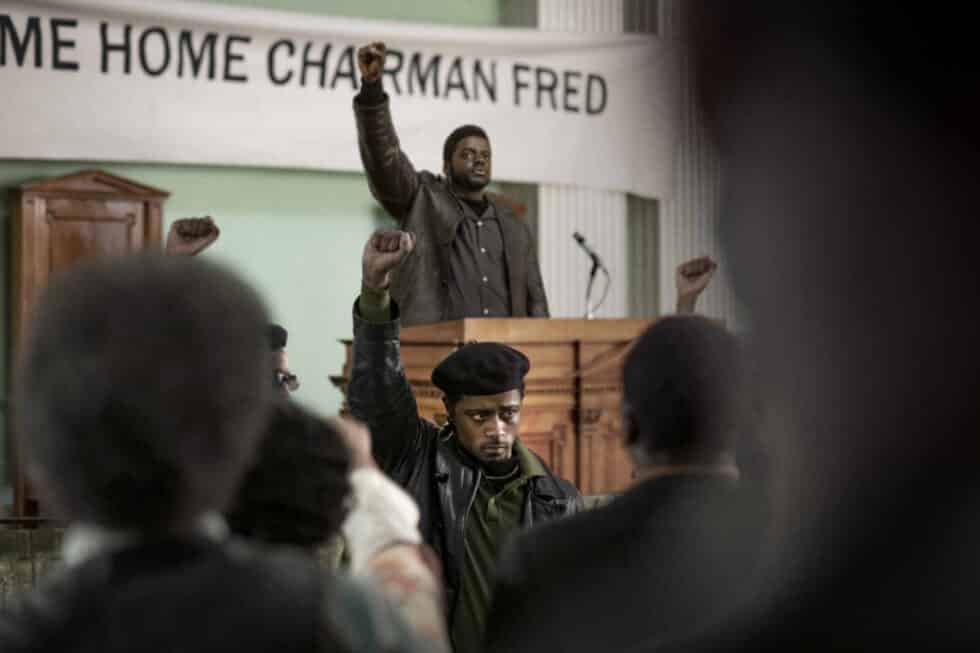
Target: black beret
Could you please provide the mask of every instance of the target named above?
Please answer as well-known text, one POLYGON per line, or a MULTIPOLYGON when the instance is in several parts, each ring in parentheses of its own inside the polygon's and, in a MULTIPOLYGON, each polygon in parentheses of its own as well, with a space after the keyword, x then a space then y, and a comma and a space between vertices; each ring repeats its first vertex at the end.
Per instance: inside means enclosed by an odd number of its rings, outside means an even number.
POLYGON ((432 371, 432 383, 450 397, 492 395, 523 388, 523 380, 530 367, 530 362, 524 354, 511 347, 500 343, 484 342, 467 344, 449 355, 432 371))
POLYGON ((287 330, 280 325, 272 323, 267 325, 266 334, 270 350, 273 351, 278 351, 283 349, 286 347, 288 336, 287 330))

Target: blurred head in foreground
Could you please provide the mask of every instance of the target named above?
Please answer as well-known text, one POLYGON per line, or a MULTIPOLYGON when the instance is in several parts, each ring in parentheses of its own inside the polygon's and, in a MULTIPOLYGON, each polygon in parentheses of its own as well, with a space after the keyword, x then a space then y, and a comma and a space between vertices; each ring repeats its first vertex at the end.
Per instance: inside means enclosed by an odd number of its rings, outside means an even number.
POLYGON ((624 364, 624 429, 628 446, 639 473, 670 465, 734 465, 736 437, 740 416, 741 369, 738 342, 724 327, 705 318, 693 315, 668 317, 658 321, 637 340, 624 364))
POLYGON ((32 315, 32 326, 21 363, 18 393, 19 428, 32 477, 58 516, 114 529, 166 532, 190 528, 204 512, 224 509, 255 452, 273 393, 265 332, 266 313, 256 294, 233 274, 205 261, 132 255, 84 263, 55 280, 44 292, 32 315))
POLYGON ((315 415, 291 402, 280 402, 274 410, 265 432, 256 463, 243 482, 228 518, 232 532, 271 544, 284 544, 308 549, 316 547, 338 533, 350 506, 351 488, 348 476, 351 468, 351 453, 334 424, 315 415))
POLYGON ((980 569, 964 543, 980 541, 976 464, 980 424, 975 379, 978 366, 976 267, 971 249, 977 241, 976 190, 980 104, 972 70, 971 22, 956 10, 908 12, 899 7, 837 1, 803 2, 710 0, 691 6, 690 37, 706 125, 722 160, 725 183, 722 230, 737 290, 748 311, 773 438, 778 573, 771 577, 772 588, 822 596, 816 588, 834 585, 839 600, 824 607, 870 630, 885 627, 874 620, 888 614, 891 629, 928 626, 939 634, 961 632, 960 588, 980 589, 980 569), (899 617, 901 600, 921 611, 915 621, 899 617))

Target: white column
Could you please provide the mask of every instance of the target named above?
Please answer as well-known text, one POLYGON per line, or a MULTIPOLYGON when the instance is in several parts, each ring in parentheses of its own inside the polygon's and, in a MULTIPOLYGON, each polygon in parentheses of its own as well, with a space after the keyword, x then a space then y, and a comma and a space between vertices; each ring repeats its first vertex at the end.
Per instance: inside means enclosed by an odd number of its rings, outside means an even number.
MULTIPOLYGON (((627 199, 625 194, 566 186, 540 185, 538 203, 538 233, 541 269, 553 317, 583 317, 586 311, 585 293, 590 261, 572 239, 572 234, 578 230, 600 254, 613 279, 608 295, 597 317, 625 317, 629 314, 627 214, 627 199)), ((623 32, 623 0, 537 0, 537 28, 550 31, 597 32, 623 32)), ((602 293, 604 279, 597 279, 593 296, 596 300, 602 293)))
POLYGON ((553 31, 561 31, 607 33, 618 33, 623 31, 624 20, 623 13, 623 0, 538 0, 538 29, 553 31))

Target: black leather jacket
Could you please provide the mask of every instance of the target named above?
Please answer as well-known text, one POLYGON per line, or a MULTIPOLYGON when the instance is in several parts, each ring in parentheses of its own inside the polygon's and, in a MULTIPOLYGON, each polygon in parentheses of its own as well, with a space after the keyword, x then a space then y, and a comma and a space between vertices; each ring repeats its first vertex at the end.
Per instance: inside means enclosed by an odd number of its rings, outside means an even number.
MULTIPOLYGON (((389 102, 386 96, 380 104, 366 107, 355 100, 354 109, 358 129, 360 153, 372 194, 392 217, 398 221, 400 228, 416 234, 415 249, 392 275, 391 295, 403 308, 402 320, 405 326, 448 320, 449 266, 450 247, 464 213, 444 178, 425 171, 417 171, 400 146, 389 111, 389 102)), ((549 310, 537 256, 537 249, 527 221, 520 219, 503 203, 493 201, 503 237, 513 317, 549 317, 549 310)))
MULTIPOLYGON (((406 377, 400 356, 398 308, 392 302, 392 322, 372 323, 361 318, 355 302, 354 321, 353 361, 347 399, 352 414, 367 424, 371 430, 373 452, 379 466, 414 497, 420 508, 420 530, 425 541, 436 551, 442 562, 447 594, 446 606, 451 620, 458 598, 465 555, 464 538, 466 516, 475 497, 482 475, 480 468, 471 466, 459 455, 451 433, 420 417, 412 390, 406 377)), ((522 522, 524 527, 577 512, 582 506, 580 494, 570 483, 556 476, 545 466, 548 475, 532 479, 525 501, 522 522)))

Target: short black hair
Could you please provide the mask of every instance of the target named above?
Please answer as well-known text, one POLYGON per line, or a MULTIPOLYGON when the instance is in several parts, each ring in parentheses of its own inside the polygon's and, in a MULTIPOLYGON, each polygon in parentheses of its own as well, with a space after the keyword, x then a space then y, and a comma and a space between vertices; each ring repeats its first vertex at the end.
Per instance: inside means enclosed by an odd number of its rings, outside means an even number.
POLYGON ((102 259, 77 265, 49 285, 36 306, 17 385, 18 430, 32 470, 64 518, 131 530, 164 530, 179 520, 194 518, 205 510, 222 510, 231 497, 256 448, 273 394, 267 379, 272 372, 263 331, 268 316, 255 292, 229 271, 200 259, 141 255, 102 259))
POLYGON ((659 320, 638 339, 625 361, 623 399, 636 424, 641 445, 646 452, 699 453, 719 453, 734 448, 740 414, 740 400, 742 369, 739 344, 735 337, 719 324, 698 316, 673 316, 659 320))
POLYGON ((448 164, 452 158, 456 147, 459 142, 465 138, 472 136, 477 136, 489 141, 489 139, 485 131, 477 125, 467 124, 459 127, 452 132, 447 138, 444 144, 443 155, 443 160, 444 164, 448 164))
POLYGON ((229 526, 234 533, 275 545, 289 545, 306 548, 317 546, 339 532, 342 523, 348 512, 351 493, 349 478, 352 462, 351 453, 338 432, 330 423, 290 401, 283 401, 275 409, 266 431, 256 464, 246 476, 228 517, 229 526))
POLYGON ((266 335, 270 351, 274 352, 283 350, 287 346, 288 338, 288 331, 279 324, 271 323, 266 326, 266 335))

